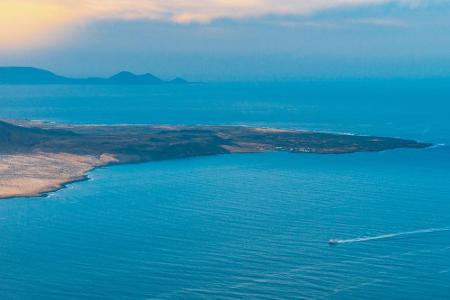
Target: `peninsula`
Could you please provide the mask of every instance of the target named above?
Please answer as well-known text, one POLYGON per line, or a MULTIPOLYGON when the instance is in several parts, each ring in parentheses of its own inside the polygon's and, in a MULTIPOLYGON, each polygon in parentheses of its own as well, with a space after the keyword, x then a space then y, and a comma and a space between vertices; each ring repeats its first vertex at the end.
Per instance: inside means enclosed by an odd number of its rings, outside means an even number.
POLYGON ((21 120, 7 121, 0 121, 0 198, 35 196, 42 196, 49 192, 58 190, 68 183, 86 179, 86 173, 95 168, 115 164, 134 163, 221 154, 284 151, 300 153, 338 154, 347 153, 380 151, 399 148, 425 148, 431 146, 431 144, 396 138, 325 133, 239 126, 176 126, 154 125, 71 125, 21 120))

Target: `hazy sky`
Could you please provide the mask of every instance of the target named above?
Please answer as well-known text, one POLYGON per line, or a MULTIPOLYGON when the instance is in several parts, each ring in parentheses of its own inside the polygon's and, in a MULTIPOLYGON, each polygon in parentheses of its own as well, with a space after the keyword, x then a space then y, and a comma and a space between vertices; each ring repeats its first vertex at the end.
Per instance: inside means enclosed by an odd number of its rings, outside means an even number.
POLYGON ((199 80, 289 80, 307 77, 388 76, 446 76, 450 74, 450 0, 199 0, 193 1, 171 0, 0 0, 0 65, 30 65, 49 69, 65 75, 81 76, 90 75, 107 75, 124 69, 136 72, 151 72, 164 77, 182 76, 199 80))

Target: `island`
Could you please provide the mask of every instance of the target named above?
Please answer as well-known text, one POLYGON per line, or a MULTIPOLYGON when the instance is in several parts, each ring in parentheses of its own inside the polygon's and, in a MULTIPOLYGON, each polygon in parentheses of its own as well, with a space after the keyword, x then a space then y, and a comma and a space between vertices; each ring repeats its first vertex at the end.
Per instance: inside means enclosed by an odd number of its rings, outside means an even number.
POLYGON ((116 164, 135 163, 213 155, 236 153, 250 153, 280 151, 299 153, 335 154, 382 151, 399 148, 426 148, 432 144, 396 138, 342 134, 241 126, 225 126, 187 125, 183 126, 163 125, 75 125, 23 120, 0 121, 0 198, 43 196, 50 192, 55 191, 72 182, 87 179, 87 173, 94 168, 116 164))
POLYGON ((187 81, 178 77, 172 80, 165 81, 149 73, 138 75, 127 71, 123 71, 107 78, 94 77, 84 78, 70 78, 58 75, 47 70, 30 67, 0 67, 0 85, 47 85, 51 84, 60 85, 78 85, 82 84, 87 85, 160 85, 167 84, 180 85, 190 83, 187 81))

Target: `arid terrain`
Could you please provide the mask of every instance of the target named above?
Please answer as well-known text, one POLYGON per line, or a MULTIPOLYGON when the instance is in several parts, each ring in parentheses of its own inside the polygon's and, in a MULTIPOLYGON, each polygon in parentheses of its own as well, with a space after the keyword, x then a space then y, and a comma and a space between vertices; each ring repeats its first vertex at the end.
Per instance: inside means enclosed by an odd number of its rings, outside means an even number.
POLYGON ((41 195, 58 189, 71 182, 85 179, 87 172, 97 167, 113 164, 142 162, 221 154, 284 151, 299 153, 337 154, 359 152, 370 152, 401 148, 425 148, 431 145, 404 139, 297 131, 237 126, 179 126, 135 125, 71 125, 19 120, 4 122, 0 120, 0 198, 41 195))

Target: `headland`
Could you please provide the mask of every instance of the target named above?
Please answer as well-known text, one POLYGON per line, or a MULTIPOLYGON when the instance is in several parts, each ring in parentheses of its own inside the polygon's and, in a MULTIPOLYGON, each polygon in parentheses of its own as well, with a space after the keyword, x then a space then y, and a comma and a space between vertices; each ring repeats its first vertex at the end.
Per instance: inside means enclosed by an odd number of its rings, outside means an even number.
POLYGON ((374 152, 402 148, 425 148, 432 145, 407 139, 327 133, 241 126, 213 126, 193 125, 179 126, 155 125, 74 125, 22 120, 0 121, 0 198, 40 196, 63 187, 68 183, 85 179, 86 173, 95 168, 115 164, 135 163, 221 154, 283 151, 297 153, 339 154, 359 152, 374 152))

